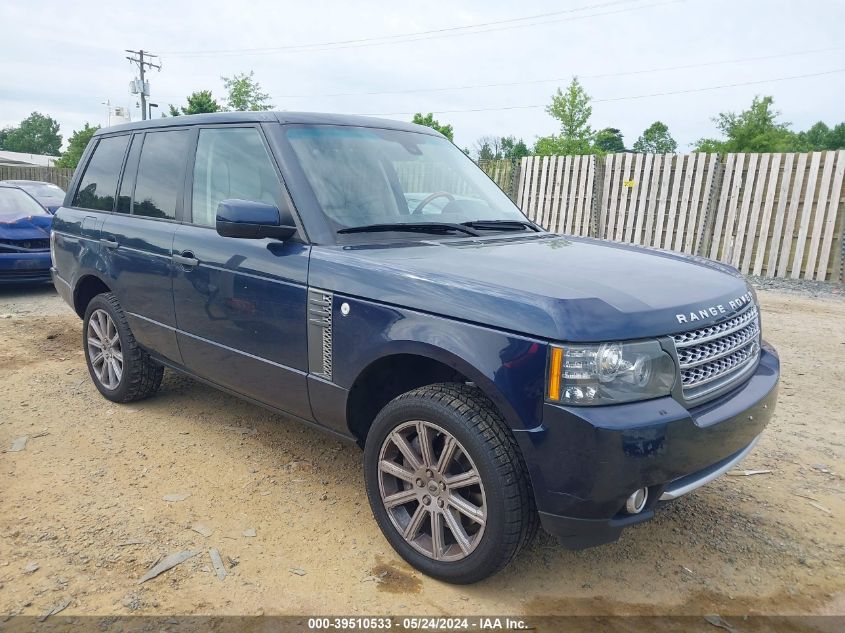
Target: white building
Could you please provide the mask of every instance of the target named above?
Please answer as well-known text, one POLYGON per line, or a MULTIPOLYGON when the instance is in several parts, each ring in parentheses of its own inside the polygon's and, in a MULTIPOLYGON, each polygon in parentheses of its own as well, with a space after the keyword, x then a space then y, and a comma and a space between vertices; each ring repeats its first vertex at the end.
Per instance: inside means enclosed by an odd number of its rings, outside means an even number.
POLYGON ((38 166, 43 167, 52 167, 58 158, 57 156, 41 155, 0 150, 0 165, 38 166))

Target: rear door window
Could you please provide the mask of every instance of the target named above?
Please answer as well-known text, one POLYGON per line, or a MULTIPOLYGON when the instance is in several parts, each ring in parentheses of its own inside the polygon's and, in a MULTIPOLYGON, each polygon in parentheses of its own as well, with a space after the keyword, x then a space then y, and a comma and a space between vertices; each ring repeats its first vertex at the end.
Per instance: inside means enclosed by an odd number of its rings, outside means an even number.
POLYGON ((100 139, 86 168, 73 200, 73 206, 94 210, 113 211, 117 185, 128 141, 129 135, 110 137, 100 139))
POLYGON ((142 146, 133 199, 133 214, 158 218, 175 219, 177 207, 183 193, 184 169, 191 137, 190 130, 171 130, 158 132, 147 132, 142 146))

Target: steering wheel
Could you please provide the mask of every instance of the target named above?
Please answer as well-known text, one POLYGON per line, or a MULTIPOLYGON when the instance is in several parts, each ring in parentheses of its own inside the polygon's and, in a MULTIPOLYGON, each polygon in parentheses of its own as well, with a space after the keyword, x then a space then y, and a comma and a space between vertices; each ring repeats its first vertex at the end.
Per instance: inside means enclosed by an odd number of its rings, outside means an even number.
POLYGON ((413 215, 421 214, 423 208, 428 204, 435 199, 439 197, 445 197, 449 199, 449 201, 454 201, 455 197, 451 193, 444 191, 439 191, 432 193, 423 199, 416 207, 412 212, 413 215))

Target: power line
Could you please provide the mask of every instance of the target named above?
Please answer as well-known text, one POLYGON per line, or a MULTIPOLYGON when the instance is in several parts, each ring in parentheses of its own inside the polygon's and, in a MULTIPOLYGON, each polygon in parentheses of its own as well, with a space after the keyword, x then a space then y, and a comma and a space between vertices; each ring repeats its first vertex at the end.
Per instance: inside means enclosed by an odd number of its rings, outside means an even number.
POLYGON ((451 27, 386 36, 274 47, 230 49, 167 51, 163 53, 173 57, 238 56, 285 53, 314 52, 352 48, 357 48, 462 36, 530 27, 615 14, 635 10, 689 1, 687 0, 667 0, 579 16, 561 17, 525 24, 512 24, 518 22, 547 18, 589 10, 642 2, 642 0, 613 0, 615 1, 593 4, 564 10, 477 24, 451 27))
MULTIPOLYGON (((300 98, 322 98, 410 94, 430 92, 443 92, 484 88, 522 86, 566 81, 571 80, 571 76, 546 79, 463 85, 456 86, 379 91, 294 95, 274 96, 273 99, 300 98)), ((829 48, 783 53, 738 59, 704 62, 637 70, 594 74, 585 74, 575 73, 578 77, 591 79, 627 76, 688 69, 765 60, 827 52, 845 49, 845 47, 833 47, 829 48)))
MULTIPOLYGON (((694 93, 736 87, 815 77, 845 72, 845 68, 840 68, 827 71, 767 79, 742 82, 682 90, 598 99, 592 99, 591 103, 613 102, 674 95, 694 93)), ((464 113, 542 108, 549 104, 533 104, 531 105, 521 105, 498 107, 443 110, 431 110, 424 108, 423 110, 437 114, 464 113)), ((357 113, 368 116, 389 116, 412 115, 417 112, 382 112, 378 113, 357 113)))

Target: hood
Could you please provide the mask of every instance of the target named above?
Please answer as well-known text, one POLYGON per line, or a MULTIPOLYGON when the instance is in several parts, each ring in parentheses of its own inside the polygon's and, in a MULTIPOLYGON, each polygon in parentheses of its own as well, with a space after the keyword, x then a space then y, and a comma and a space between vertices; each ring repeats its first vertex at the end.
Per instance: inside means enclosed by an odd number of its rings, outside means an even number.
POLYGON ((586 238, 545 234, 537 235, 361 246, 313 247, 308 284, 341 293, 551 340, 586 342, 654 337, 701 327, 724 319, 754 298, 744 279, 735 269, 710 260, 677 253, 586 238))
POLYGON ((45 215, 43 216, 35 216, 23 217, 11 222, 4 222, 0 221, 0 240, 11 240, 15 241, 20 240, 49 239, 50 235, 50 230, 53 218, 50 216, 45 215))
POLYGON ((42 197, 37 199, 45 208, 53 214, 63 205, 64 199, 62 198, 42 197))

